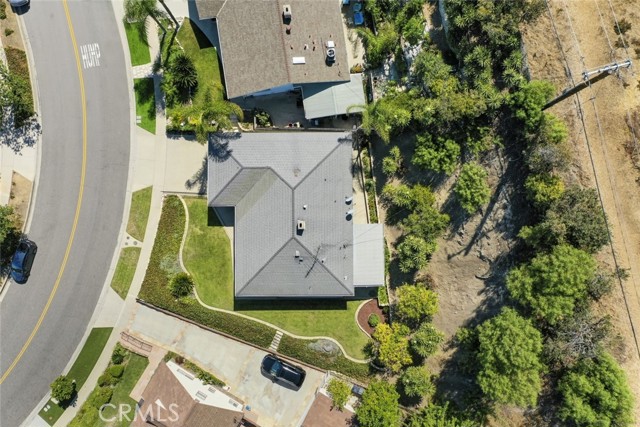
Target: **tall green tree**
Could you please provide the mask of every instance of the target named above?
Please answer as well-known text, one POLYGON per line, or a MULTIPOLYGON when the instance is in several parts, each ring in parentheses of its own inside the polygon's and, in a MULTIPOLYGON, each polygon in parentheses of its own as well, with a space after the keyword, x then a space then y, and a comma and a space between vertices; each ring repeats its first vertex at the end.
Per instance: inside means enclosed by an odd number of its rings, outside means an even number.
POLYGON ((157 0, 125 0, 124 7, 124 22, 145 22, 148 17, 154 20, 163 33, 166 33, 166 28, 161 21, 165 14, 157 7, 157 0))
POLYGON ((397 247, 398 258, 399 262, 399 269, 404 273, 408 273, 412 271, 416 271, 426 267, 431 256, 437 248, 436 243, 432 240, 428 241, 417 235, 407 235, 397 247))
POLYGON ((430 134, 417 135, 416 147, 412 161, 415 165, 441 173, 451 175, 454 171, 458 164, 461 153, 460 147, 455 141, 438 136, 434 142, 430 134))
POLYGON ((440 405, 432 403, 413 413, 407 420, 405 424, 406 427, 477 427, 477 424, 467 420, 462 420, 451 413, 447 405, 440 405))
POLYGON ((559 245, 549 253, 542 253, 533 258, 530 263, 512 269, 507 276, 507 287, 512 297, 531 309, 535 316, 544 320, 553 326, 565 319, 571 317, 578 303, 583 302, 587 295, 588 284, 594 277, 596 269, 595 262, 590 254, 567 245, 559 245))
POLYGON ((361 427, 399 427, 402 422, 402 414, 398 406, 399 395, 391 383, 384 381, 374 380, 369 385, 363 394, 361 403, 356 409, 356 417, 361 427))
POLYGON ((484 168, 475 162, 470 162, 463 165, 459 176, 454 188, 454 192, 463 208, 467 213, 472 214, 478 210, 482 206, 488 203, 491 192, 487 180, 488 174, 484 168))
POLYGON ((444 340, 444 334, 437 330, 433 324, 429 322, 423 322, 418 328, 411 338, 410 341, 410 347, 413 352, 420 356, 425 358, 430 356, 436 352, 439 346, 444 340))
POLYGON ((587 359, 583 360, 570 370, 559 380, 557 389, 562 397, 562 401, 558 414, 561 420, 579 427, 597 426, 608 427, 620 427, 634 425, 633 412, 633 399, 623 371, 610 354, 604 353, 596 359, 587 359))
POLYGON ((551 98, 555 90, 551 83, 544 81, 531 81, 523 86, 511 96, 511 104, 514 109, 515 116, 523 122, 526 130, 531 133, 536 133, 542 122, 544 115, 542 108, 551 98))
POLYGON ((413 366, 406 369, 402 374, 399 379, 405 394, 410 397, 421 398, 428 398, 435 392, 435 386, 433 382, 431 373, 424 366, 413 366))
POLYGON ((478 336, 479 346, 477 357, 479 368, 477 379, 479 385, 485 395, 494 402, 522 406, 535 406, 541 387, 541 377, 544 367, 540 359, 543 347, 541 334, 528 320, 522 317, 513 309, 505 308, 499 315, 485 322, 478 327, 478 336))

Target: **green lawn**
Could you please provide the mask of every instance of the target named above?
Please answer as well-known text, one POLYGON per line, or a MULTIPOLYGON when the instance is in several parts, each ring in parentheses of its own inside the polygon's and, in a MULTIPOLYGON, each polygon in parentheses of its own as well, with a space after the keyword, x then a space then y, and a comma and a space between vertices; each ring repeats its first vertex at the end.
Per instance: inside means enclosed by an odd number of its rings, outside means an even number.
MULTIPOLYGON (((93 328, 86 342, 68 373, 67 377, 76 380, 76 390, 80 390, 94 367, 111 333, 112 328, 93 328)), ((40 411, 40 416, 52 426, 62 414, 65 410, 51 401, 48 401, 46 405, 50 406, 49 410, 45 412, 44 409, 40 411)))
POLYGON ((111 285, 112 289, 124 300, 126 297, 132 281, 140 254, 142 248, 136 247, 122 248, 111 285))
MULTIPOLYGON (((130 398, 129 395, 149 363, 147 358, 131 353, 125 367, 123 375, 121 379, 114 388, 112 397, 110 403, 117 407, 121 404, 129 404, 131 408, 135 408, 137 402, 130 398)), ((106 407, 102 414, 108 419, 116 415, 116 409, 112 407, 106 407)), ((132 422, 124 419, 122 421, 109 424, 111 426, 128 427, 132 422)), ((103 425, 104 423, 99 424, 103 425)))
POLYGON ((207 91, 211 91, 215 99, 223 99, 224 96, 221 75, 221 69, 216 50, 207 38, 191 20, 185 19, 179 30, 177 37, 186 54, 191 58, 197 71, 198 79, 198 89, 194 100, 194 104, 200 102, 207 91))
POLYGON ((127 226, 127 233, 137 240, 143 241, 147 225, 148 220, 152 194, 152 187, 146 187, 146 188, 136 191, 132 194, 132 198, 128 223, 127 226))
POLYGON ((183 260, 187 269, 198 284, 198 295, 206 304, 233 311, 233 277, 230 242, 219 221, 212 209, 207 209, 206 201, 198 198, 184 198, 189 210, 190 226, 183 252, 183 260))
POLYGON ((206 304, 217 307, 232 310, 267 321, 297 335, 308 336, 330 336, 339 341, 350 356, 364 358, 362 349, 369 339, 359 328, 355 321, 355 312, 360 301, 258 301, 234 302, 230 244, 214 213, 208 215, 207 202, 202 198, 187 198, 186 200, 189 211, 189 228, 183 255, 185 266, 194 278, 199 296, 206 304))
POLYGON ((137 125, 155 135, 156 129, 156 111, 154 85, 154 80, 151 78, 140 78, 138 79, 134 79, 134 87, 136 102, 136 116, 140 117, 140 121, 137 125))
POLYGON ((131 59, 132 66, 142 65, 151 62, 150 53, 147 38, 146 28, 143 22, 128 23, 124 23, 131 59))

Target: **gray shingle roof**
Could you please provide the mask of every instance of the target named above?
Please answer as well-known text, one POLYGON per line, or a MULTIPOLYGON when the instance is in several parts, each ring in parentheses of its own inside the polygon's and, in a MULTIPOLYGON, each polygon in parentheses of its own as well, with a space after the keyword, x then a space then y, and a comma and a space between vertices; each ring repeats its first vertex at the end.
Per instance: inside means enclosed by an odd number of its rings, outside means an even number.
POLYGON ((220 153, 219 147, 226 145, 225 155, 209 158, 209 205, 213 207, 235 206, 234 242, 235 263, 235 292, 237 297, 270 297, 353 296, 353 215, 346 215, 353 206, 345 200, 352 196, 352 142, 349 134, 317 132, 262 133, 218 134, 213 136, 209 151, 220 153), (297 228, 297 220, 305 220, 305 228, 301 233, 297 228))
MULTIPOLYGON (((305 117, 309 120, 325 117, 346 114, 349 107, 366 104, 362 78, 362 74, 352 74, 349 82, 341 83, 337 84, 333 83, 318 83, 306 84, 302 86, 304 110, 305 110, 305 117)), ((360 106, 356 108, 352 108, 350 112, 360 112, 363 110, 360 106)))
POLYGON ((381 241, 383 245, 383 228, 382 224, 354 224, 353 231, 353 243, 354 247, 353 251, 354 263, 354 286, 377 286, 384 283, 384 249, 381 250, 381 241))
POLYGON ((201 18, 216 16, 227 96, 234 98, 285 85, 318 82, 337 82, 349 80, 349 69, 340 0, 226 0, 221 4, 220 0, 197 0, 196 4, 201 18), (326 61, 325 44, 330 40, 336 44, 336 61, 328 65, 326 61), (284 5, 290 5, 293 17, 289 23, 284 22, 282 14, 284 5), (293 57, 305 57, 305 64, 293 64, 293 57))

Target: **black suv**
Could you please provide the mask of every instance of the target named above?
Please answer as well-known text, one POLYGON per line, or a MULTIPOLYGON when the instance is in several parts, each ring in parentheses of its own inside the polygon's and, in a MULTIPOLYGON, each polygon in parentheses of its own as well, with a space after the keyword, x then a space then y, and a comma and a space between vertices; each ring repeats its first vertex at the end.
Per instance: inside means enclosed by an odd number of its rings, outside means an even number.
POLYGON ((271 377, 273 381, 281 381, 289 384, 297 388, 301 387, 306 376, 305 371, 301 368, 290 364, 272 355, 268 354, 263 359, 261 365, 261 370, 264 375, 271 377))
POLYGON ((11 264, 11 275, 15 282, 19 284, 24 284, 28 280, 35 256, 37 252, 37 247, 35 243, 27 239, 23 239, 19 243, 15 253, 14 253, 11 264))

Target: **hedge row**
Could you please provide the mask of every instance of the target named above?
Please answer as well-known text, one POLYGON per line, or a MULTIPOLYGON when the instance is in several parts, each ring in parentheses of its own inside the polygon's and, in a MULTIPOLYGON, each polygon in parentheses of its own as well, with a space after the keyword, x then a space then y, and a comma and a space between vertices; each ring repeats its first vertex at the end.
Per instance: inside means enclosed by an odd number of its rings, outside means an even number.
POLYGON ((352 361, 348 359, 340 352, 337 354, 331 354, 323 353, 309 348, 310 340, 297 339, 284 335, 280 342, 278 350, 281 354, 295 358, 309 364, 323 369, 336 371, 353 378, 361 381, 368 382, 372 373, 368 364, 358 363, 352 361))
POLYGON ((180 315, 201 324, 239 338, 265 348, 269 346, 275 334, 275 329, 241 317, 208 309, 199 304, 195 298, 191 297, 177 299, 171 294, 168 286, 171 276, 170 266, 177 265, 181 241, 185 225, 185 213, 182 203, 177 196, 169 196, 165 198, 157 234, 147 271, 139 294, 139 298, 153 305, 180 315))

